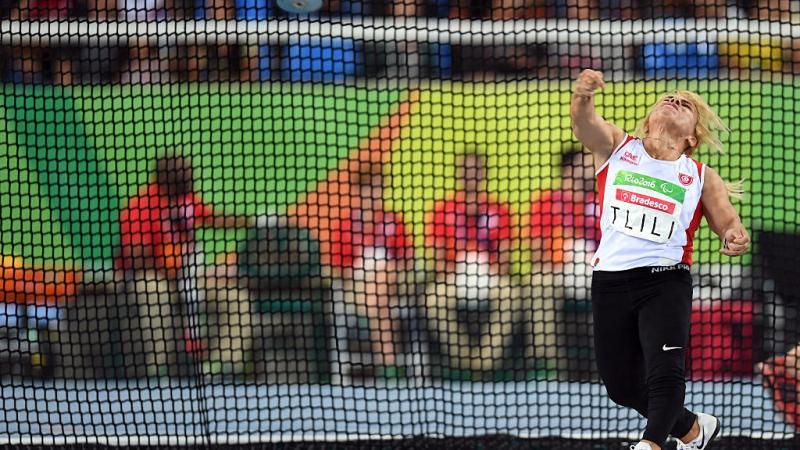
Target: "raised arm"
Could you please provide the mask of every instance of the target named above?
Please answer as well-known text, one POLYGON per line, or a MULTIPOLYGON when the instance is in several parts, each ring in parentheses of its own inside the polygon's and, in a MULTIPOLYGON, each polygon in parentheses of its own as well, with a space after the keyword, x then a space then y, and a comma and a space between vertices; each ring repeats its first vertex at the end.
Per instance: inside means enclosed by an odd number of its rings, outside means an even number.
POLYGON ((607 121, 597 113, 594 103, 594 92, 605 87, 602 73, 597 71, 587 69, 581 72, 576 81, 572 97, 570 110, 572 129, 578 139, 595 157, 595 166, 599 167, 607 160, 617 145, 623 140, 625 133, 622 129, 607 121))
POLYGON ((750 242, 749 234, 743 225, 737 212, 731 203, 726 185, 717 172, 706 166, 704 187, 701 196, 704 214, 713 232, 717 234, 723 242, 720 253, 730 256, 738 256, 743 254, 748 250, 750 242))

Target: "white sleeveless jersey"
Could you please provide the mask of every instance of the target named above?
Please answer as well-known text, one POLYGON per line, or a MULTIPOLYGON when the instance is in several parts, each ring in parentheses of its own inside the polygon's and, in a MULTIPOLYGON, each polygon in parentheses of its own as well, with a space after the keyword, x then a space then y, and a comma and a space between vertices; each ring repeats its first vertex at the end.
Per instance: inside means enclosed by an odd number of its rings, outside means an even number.
POLYGON ((595 270, 616 271, 649 266, 667 266, 681 263, 692 264, 693 238, 702 218, 702 205, 700 201, 704 180, 704 165, 683 155, 677 161, 665 161, 652 158, 646 151, 641 140, 626 135, 625 140, 619 145, 597 173, 601 214, 600 224, 602 235, 599 247, 592 260, 595 270))

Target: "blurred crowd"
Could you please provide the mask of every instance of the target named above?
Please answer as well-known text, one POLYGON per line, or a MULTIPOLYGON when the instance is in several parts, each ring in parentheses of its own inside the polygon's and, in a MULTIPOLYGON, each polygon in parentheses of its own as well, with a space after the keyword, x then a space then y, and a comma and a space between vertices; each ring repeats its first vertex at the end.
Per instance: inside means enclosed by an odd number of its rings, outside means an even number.
MULTIPOLYGON (((32 83, 140 83, 194 81, 260 81, 279 80, 302 81, 336 81, 351 77, 397 76, 399 66, 411 66, 408 76, 451 78, 469 77, 492 78, 496 76, 570 77, 581 68, 633 71, 651 77, 707 77, 728 73, 734 77, 748 77, 750 72, 795 73, 800 59, 800 43, 776 37, 713 43, 656 43, 633 48, 562 44, 557 42, 512 46, 426 44, 411 42, 358 42, 345 38, 331 38, 283 46, 255 45, 191 45, 159 47, 145 40, 130 42, 124 47, 86 47, 59 44, 2 47, 2 76, 5 81, 32 83)), ((548 18, 595 19, 709 18, 746 19, 798 24, 800 4, 797 0, 676 0, 660 2, 640 0, 329 0, 314 16, 366 16, 501 20, 548 18)), ((77 19, 130 21, 197 20, 265 20, 289 16, 269 0, 3 0, 0 5, 0 18, 25 21, 77 19)))

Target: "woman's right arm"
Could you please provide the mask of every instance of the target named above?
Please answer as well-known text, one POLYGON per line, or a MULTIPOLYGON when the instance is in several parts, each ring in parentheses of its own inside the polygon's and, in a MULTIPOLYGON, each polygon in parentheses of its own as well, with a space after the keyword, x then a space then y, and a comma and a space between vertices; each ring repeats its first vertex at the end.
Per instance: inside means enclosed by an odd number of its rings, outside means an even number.
POLYGON ((570 110, 572 129, 578 139, 595 157, 595 164, 599 167, 609 158, 614 149, 625 137, 625 132, 615 125, 607 121, 596 112, 594 102, 594 92, 605 87, 602 73, 597 71, 587 69, 581 72, 576 81, 572 97, 570 110))

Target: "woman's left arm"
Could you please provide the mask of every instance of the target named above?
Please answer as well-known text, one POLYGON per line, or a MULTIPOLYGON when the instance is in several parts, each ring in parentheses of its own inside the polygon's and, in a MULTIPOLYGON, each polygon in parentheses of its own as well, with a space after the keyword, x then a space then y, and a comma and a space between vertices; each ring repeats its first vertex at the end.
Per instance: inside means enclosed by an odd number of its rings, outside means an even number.
POLYGON ((740 256, 748 250, 750 242, 749 234, 743 225, 737 212, 731 203, 726 184, 716 171, 706 166, 705 181, 701 196, 704 214, 712 230, 722 239, 723 243, 720 253, 730 256, 740 256))

